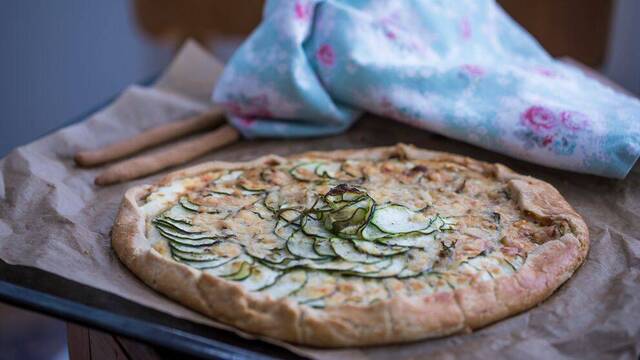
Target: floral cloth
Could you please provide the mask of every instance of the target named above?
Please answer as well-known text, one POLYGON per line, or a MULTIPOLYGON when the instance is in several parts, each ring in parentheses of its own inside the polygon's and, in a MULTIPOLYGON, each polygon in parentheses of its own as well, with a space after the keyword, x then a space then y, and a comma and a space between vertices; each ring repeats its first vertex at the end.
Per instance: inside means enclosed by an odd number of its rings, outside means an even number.
POLYGON ((383 115, 411 125, 518 158, 557 168, 623 179, 640 155, 640 101, 615 92, 573 68, 553 60, 535 40, 512 20, 493 0, 342 0, 298 1, 270 1, 266 4, 262 23, 232 57, 214 91, 213 100, 225 107, 232 123, 247 137, 304 137, 334 134, 345 130, 365 111, 383 115))

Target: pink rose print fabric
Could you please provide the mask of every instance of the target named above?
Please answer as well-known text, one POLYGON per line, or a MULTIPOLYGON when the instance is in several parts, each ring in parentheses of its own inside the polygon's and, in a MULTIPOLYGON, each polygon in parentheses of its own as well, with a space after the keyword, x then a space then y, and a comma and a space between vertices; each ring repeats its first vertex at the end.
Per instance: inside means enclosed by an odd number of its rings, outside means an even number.
POLYGON ((555 114, 549 110, 543 107, 539 106, 533 106, 526 110, 522 117, 523 123, 535 131, 542 133, 550 130, 554 128, 557 124, 558 120, 555 114))
POLYGON ((334 65, 335 57, 334 51, 331 45, 325 44, 318 49, 317 54, 318 61, 323 65, 325 66, 329 66, 329 67, 334 65))
POLYGON ((463 71, 467 73, 469 75, 473 77, 479 77, 484 75, 485 74, 485 70, 480 66, 471 64, 466 64, 462 66, 463 71))
POLYGON ((472 36, 472 30, 471 25, 468 18, 467 17, 463 17, 461 21, 460 26, 461 36, 463 40, 469 40, 472 36))
POLYGON ((536 147, 544 148, 557 155, 571 155, 575 150, 580 138, 581 132, 588 133, 589 122, 588 118, 583 114, 577 112, 563 111, 557 113, 541 106, 532 106, 522 114, 521 121, 523 128, 516 131, 515 135, 524 142, 524 146, 529 149, 536 147))
POLYGON ((298 20, 302 21, 306 21, 309 20, 312 13, 311 10, 312 8, 311 3, 300 1, 296 1, 294 6, 294 10, 295 16, 298 20))
POLYGON ((262 22, 230 60, 213 94, 213 100, 225 108, 231 122, 247 137, 283 138, 325 136, 345 131, 365 112, 376 113, 416 127, 531 162, 560 169, 623 179, 640 156, 640 101, 615 92, 573 68, 556 61, 492 0, 282 0, 266 2, 262 22))

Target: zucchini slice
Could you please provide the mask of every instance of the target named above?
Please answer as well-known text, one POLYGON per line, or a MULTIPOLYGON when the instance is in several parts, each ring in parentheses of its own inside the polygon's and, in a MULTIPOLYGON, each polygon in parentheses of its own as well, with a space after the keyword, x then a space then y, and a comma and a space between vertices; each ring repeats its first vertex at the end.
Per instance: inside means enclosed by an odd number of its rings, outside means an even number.
POLYGON ((337 175, 341 168, 341 163, 321 163, 316 166, 314 172, 318 177, 322 178, 326 178, 335 179, 337 175))
POLYGON ((357 202, 366 198, 370 198, 368 194, 363 189, 347 184, 343 183, 336 186, 331 189, 325 194, 324 199, 331 207, 335 209, 340 207, 340 203, 353 203, 357 202))
MULTIPOLYGON (((287 240, 282 239, 274 234, 272 233, 265 233, 267 234, 258 235, 252 240, 244 245, 246 249, 257 249, 253 252, 261 253, 265 253, 270 250, 279 249, 285 249, 287 240)), ((261 256, 255 256, 260 257, 261 256)))
POLYGON ((193 219, 196 214, 180 205, 175 205, 163 213, 160 217, 168 219, 178 222, 190 225, 193 225, 193 219))
POLYGON ((289 209, 283 209, 278 211, 278 216, 282 219, 286 221, 288 223, 293 223, 297 224, 302 216, 302 212, 299 210, 291 208, 287 208, 289 209))
POLYGON ((187 260, 174 256, 173 255, 173 259, 178 262, 200 270, 215 268, 223 265, 234 259, 232 258, 218 258, 214 260, 208 261, 191 261, 187 260))
POLYGON ((169 241, 169 246, 170 246, 172 250, 174 250, 185 253, 189 253, 198 254, 207 253, 209 247, 207 246, 197 246, 180 244, 180 243, 172 241, 169 241))
POLYGON ((215 184, 209 188, 210 192, 205 196, 217 197, 226 196, 231 196, 236 194, 236 189, 231 186, 232 185, 226 184, 215 184))
POLYGON ((277 270, 286 270, 295 268, 300 267, 307 263, 310 260, 306 259, 301 259, 295 258, 291 255, 287 257, 287 256, 280 253, 276 253, 272 256, 275 258, 271 260, 267 258, 262 259, 263 264, 277 270))
POLYGON ((385 245, 394 246, 408 247, 421 248, 425 248, 431 246, 436 240, 436 233, 427 234, 417 233, 400 236, 388 238, 379 239, 375 240, 385 245))
MULTIPOLYGON (((402 254, 390 256, 390 262, 387 266, 380 270, 376 272, 361 273, 357 273, 358 276, 366 277, 379 278, 392 277, 398 275, 402 271, 403 271, 406 265, 406 257, 402 254)), ((377 265, 381 263, 379 263, 372 265, 377 265)))
POLYGON ((174 235, 171 231, 171 229, 166 229, 160 226, 155 227, 161 235, 165 238, 172 242, 177 243, 181 245, 195 246, 199 246, 212 245, 220 241, 220 238, 208 237, 209 236, 194 238, 196 239, 189 238, 185 238, 183 234, 174 235))
POLYGON ((315 202, 311 207, 311 210, 317 214, 320 213, 332 210, 334 209, 325 201, 323 197, 318 197, 315 202))
POLYGON ((385 258, 375 256, 359 251, 350 240, 335 237, 331 239, 331 247, 339 257, 345 260, 353 262, 364 263, 370 264, 380 262, 385 258))
POLYGON ((171 251, 174 256, 179 258, 183 260, 194 261, 210 261, 215 260, 221 258, 221 257, 208 251, 200 253, 187 252, 179 251, 172 247, 171 251))
POLYGON ((443 223, 439 228, 440 231, 450 231, 454 229, 454 225, 456 225, 456 221, 453 219, 449 217, 446 217, 438 216, 442 221, 443 223))
POLYGON ((298 230, 298 227, 294 224, 288 222, 282 219, 279 219, 276 224, 274 230, 274 234, 278 237, 286 241, 291 237, 292 234, 298 230))
POLYGON ((378 227, 371 223, 368 223, 367 225, 362 228, 360 235, 363 239, 368 240, 374 240, 392 236, 392 235, 384 232, 379 229, 378 227))
POLYGON ((248 263, 253 265, 254 259, 247 255, 243 254, 222 265, 215 268, 204 270, 213 275, 224 277, 229 277, 236 274, 242 270, 243 264, 248 263))
POLYGON ((205 229, 197 227, 189 227, 189 225, 183 224, 178 224, 176 227, 176 223, 163 218, 161 219, 155 219, 154 222, 157 228, 162 230, 167 233, 176 237, 195 240, 205 238, 227 238, 232 234, 227 230, 223 230, 220 232, 205 231, 205 229))
POLYGON ((257 291, 264 288, 269 286, 276 282, 280 274, 280 272, 272 269, 259 263, 254 263, 251 267, 250 275, 242 280, 240 283, 249 291, 257 291))
POLYGON ((281 208, 286 207, 285 200, 278 191, 272 191, 268 192, 263 201, 265 207, 275 213, 277 213, 281 208))
POLYGON ((358 264, 350 262, 340 259, 331 259, 324 261, 319 261, 307 260, 302 263, 307 268, 316 270, 339 271, 344 271, 351 270, 357 267, 358 264))
POLYGON ((340 259, 313 260, 311 259, 284 259, 281 263, 265 262, 266 265, 275 269, 284 270, 299 267, 304 267, 308 269, 331 271, 338 271, 353 275, 372 277, 380 277, 393 276, 402 271, 406 263, 403 255, 396 255, 385 258, 378 262, 370 264, 362 263, 356 263, 340 259), (389 271, 388 268, 394 266, 389 271))
POLYGON ((337 283, 337 279, 329 274, 322 272, 307 272, 307 280, 304 286, 289 295, 289 299, 300 303, 304 303, 323 298, 328 296, 335 292, 337 283))
POLYGON ((200 205, 193 202, 185 196, 184 196, 180 198, 179 202, 182 207, 187 210, 194 212, 207 213, 211 214, 215 214, 219 213, 219 210, 215 208, 208 206, 204 205, 200 205))
POLYGON ((371 219, 371 223, 375 225, 379 229, 384 232, 391 234, 409 233, 423 230, 428 228, 433 220, 404 206, 397 204, 389 204, 387 205, 381 206, 376 209, 371 219))
POLYGON ((189 210, 195 212, 199 212, 200 210, 200 205, 198 205, 192 202, 185 196, 184 196, 180 198, 179 202, 181 206, 187 210, 189 210))
POLYGON ((220 275, 230 280, 239 281, 245 280, 247 278, 251 275, 252 264, 247 261, 242 261, 239 265, 237 271, 228 275, 220 275))
POLYGON ((172 248, 172 254, 175 256, 185 260, 194 261, 207 261, 214 260, 217 258, 234 258, 243 253, 240 245, 226 241, 222 241, 206 248, 206 252, 199 253, 185 252, 172 248))
POLYGON ((287 240, 281 238, 271 233, 269 233, 255 239, 249 243, 244 244, 245 251, 254 258, 265 260, 277 263, 281 262, 287 258, 293 258, 293 255, 289 254, 286 248, 286 244, 287 240))
POLYGON ((264 199, 263 202, 266 208, 273 212, 277 212, 279 209, 281 205, 281 200, 277 191, 272 191, 267 194, 264 199))
POLYGON ((355 268, 358 264, 345 261, 341 259, 313 260, 311 259, 285 259, 279 263, 266 262, 265 264, 276 269, 284 270, 299 267, 305 267, 309 269, 316 270, 339 271, 346 271, 355 268))
POLYGON ((263 202, 256 202, 249 211, 250 211, 257 215, 260 219, 265 220, 272 220, 274 216, 274 213, 269 209, 265 206, 263 202))
POLYGON ((250 195, 259 194, 264 192, 268 189, 259 181, 253 181, 248 178, 244 176, 240 178, 238 185, 241 190, 242 194, 250 195))
POLYGON ((337 255, 331 246, 331 242, 330 239, 324 238, 316 238, 314 242, 314 250, 317 254, 322 256, 325 257, 333 257, 337 256, 337 255))
POLYGON ((275 299, 279 299, 287 296, 303 287, 307 281, 307 271, 300 269, 296 269, 294 270, 288 271, 279 276, 277 280, 272 284, 261 289, 261 292, 269 295, 275 299))
POLYGON ((321 222, 308 215, 307 215, 302 218, 301 224, 301 228, 304 233, 310 236, 318 237, 323 238, 329 238, 333 236, 329 231, 325 229, 321 222))
POLYGON ((314 238, 308 236, 301 231, 296 231, 288 240, 286 244, 287 250, 292 254, 299 257, 310 259, 323 259, 327 257, 320 255, 314 250, 314 238))
POLYGON ((399 254, 410 250, 406 247, 388 245, 366 240, 352 239, 353 244, 360 252, 375 256, 387 256, 399 254))
POLYGON ((348 273, 360 276, 375 277, 379 276, 376 275, 392 265, 392 257, 386 257, 380 261, 373 263, 359 263, 354 267, 348 270, 348 273))
POLYGON ((443 217, 438 214, 432 217, 430 225, 425 229, 419 231, 426 234, 432 233, 436 231, 449 231, 454 229, 455 221, 451 218, 443 217))
POLYGON ((341 197, 342 201, 351 202, 356 202, 360 201, 369 197, 367 193, 360 190, 361 191, 348 191, 341 194, 341 197))
POLYGON ((300 181, 310 182, 311 181, 316 180, 318 176, 317 176, 315 172, 316 168, 321 164, 317 162, 305 162, 307 163, 302 163, 291 168, 289 172, 290 172, 291 176, 300 181))
POLYGON ((259 256, 261 257, 255 256, 258 258, 267 262, 271 265, 279 265, 283 268, 287 268, 287 264, 296 258, 285 249, 272 249, 265 255, 259 256))
POLYGON ((199 235, 204 233, 204 229, 190 225, 183 222, 174 220, 163 216, 161 216, 154 219, 154 223, 158 224, 162 224, 166 227, 171 227, 183 233, 188 234, 192 234, 199 235))
POLYGON ((426 228, 419 231, 426 234, 428 234, 432 233, 436 231, 440 231, 441 229, 445 224, 444 219, 438 215, 435 215, 435 216, 431 218, 429 226, 426 228))
MULTIPOLYGON (((374 207, 374 201, 368 196, 361 200, 351 203, 336 210, 327 211, 322 213, 322 219, 325 228, 330 230, 332 233, 349 236, 357 234, 360 229, 365 226, 370 214, 374 207)), ((328 201, 331 206, 336 205, 338 203, 333 203, 328 201)))
POLYGON ((370 212, 370 208, 356 208, 353 213, 351 217, 343 221, 332 221, 331 226, 332 231, 338 234, 346 236, 355 236, 361 228, 362 228, 368 217, 370 212))

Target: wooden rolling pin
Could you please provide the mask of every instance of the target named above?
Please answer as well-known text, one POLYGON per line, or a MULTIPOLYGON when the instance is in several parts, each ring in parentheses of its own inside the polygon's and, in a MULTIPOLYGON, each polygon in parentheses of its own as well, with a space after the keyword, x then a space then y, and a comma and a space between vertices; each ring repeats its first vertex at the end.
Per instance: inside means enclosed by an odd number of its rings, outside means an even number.
POLYGON ((173 122, 150 129, 130 138, 126 139, 96 150, 81 151, 76 154, 74 158, 77 165, 85 167, 95 166, 123 158, 168 141, 177 139, 185 136, 208 128, 212 128, 224 122, 223 111, 217 107, 209 111, 183 120, 173 122))
POLYGON ((130 180, 145 176, 167 168, 185 163, 201 156, 215 149, 228 145, 237 141, 240 136, 237 130, 229 125, 224 125, 217 129, 198 136, 192 139, 182 141, 154 153, 140 156, 114 164, 96 177, 95 184, 100 185, 107 185, 130 180))
MULTIPOLYGON (((234 128, 228 125, 223 125, 215 129, 190 139, 169 145, 155 152, 139 156, 113 164, 95 178, 96 185, 107 185, 130 180, 152 174, 161 170, 188 162, 213 150, 235 142, 239 139, 240 135, 234 128)), ((186 119, 170 123, 149 129, 135 136, 112 144, 100 149, 78 152, 74 158, 75 162, 80 166, 86 167, 99 165, 136 154, 141 151, 169 141, 178 139, 205 129, 212 128, 224 123, 223 111, 219 108, 214 108, 209 111, 186 119)))

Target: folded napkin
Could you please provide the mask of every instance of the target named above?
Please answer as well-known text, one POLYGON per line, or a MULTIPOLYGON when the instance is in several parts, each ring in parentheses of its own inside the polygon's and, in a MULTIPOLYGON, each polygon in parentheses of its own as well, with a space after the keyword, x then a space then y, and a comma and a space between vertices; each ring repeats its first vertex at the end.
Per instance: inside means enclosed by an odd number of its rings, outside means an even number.
POLYGON ((615 92, 573 68, 553 60, 535 40, 509 17, 493 0, 428 0, 418 1, 344 0, 306 1, 267 1, 262 23, 231 58, 214 92, 214 101, 225 106, 232 123, 247 137, 304 137, 334 134, 345 130, 365 111, 386 116, 411 125, 518 158, 557 168, 623 179, 640 155, 640 101, 615 92))

